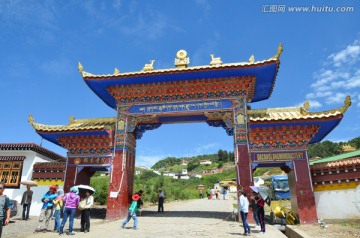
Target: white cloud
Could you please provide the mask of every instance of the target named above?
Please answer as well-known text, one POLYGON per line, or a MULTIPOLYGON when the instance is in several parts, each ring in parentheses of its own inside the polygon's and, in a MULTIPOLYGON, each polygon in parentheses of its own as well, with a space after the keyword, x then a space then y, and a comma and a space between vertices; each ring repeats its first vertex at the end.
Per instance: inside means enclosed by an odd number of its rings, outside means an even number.
POLYGON ((339 104, 343 103, 344 99, 346 98, 347 94, 341 93, 335 93, 335 94, 330 97, 329 96, 326 100, 326 103, 330 104, 334 103, 338 103, 339 104))
POLYGON ((153 155, 149 156, 141 155, 136 155, 136 166, 145 166, 149 168, 151 168, 154 164, 160 160, 164 159, 169 156, 167 155, 153 155))
POLYGON ((318 108, 322 107, 322 105, 319 101, 313 100, 309 100, 310 107, 313 108, 318 108))
POLYGON ((339 67, 343 65, 344 64, 353 64, 359 60, 360 52, 360 41, 356 39, 352 45, 348 45, 345 49, 339 52, 331 54, 328 58, 329 59, 333 61, 334 66, 339 67))
POLYGON ((209 153, 212 149, 219 147, 221 146, 217 143, 210 143, 208 144, 199 146, 194 149, 195 153, 192 154, 200 155, 209 153))
POLYGON ((346 96, 350 94, 353 98, 354 105, 360 107, 360 103, 357 103, 358 99, 354 97, 360 89, 360 40, 355 40, 355 41, 337 52, 330 54, 326 59, 322 66, 313 76, 315 80, 311 85, 312 91, 307 94, 305 98, 316 101, 314 107, 321 107, 324 103, 329 104, 342 104, 346 96))

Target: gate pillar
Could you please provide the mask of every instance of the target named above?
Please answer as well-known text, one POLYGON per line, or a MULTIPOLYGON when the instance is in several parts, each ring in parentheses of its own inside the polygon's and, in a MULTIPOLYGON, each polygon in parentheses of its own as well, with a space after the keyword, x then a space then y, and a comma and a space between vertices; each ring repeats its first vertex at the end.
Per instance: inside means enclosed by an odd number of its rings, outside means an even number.
POLYGON ((317 214, 315 200, 314 192, 313 190, 311 176, 309 168, 308 159, 297 159, 293 160, 293 168, 288 174, 290 193, 291 203, 291 207, 294 212, 298 215, 299 220, 301 224, 310 224, 317 223, 317 214))
POLYGON ((131 202, 131 198, 133 191, 133 184, 135 164, 135 154, 136 140, 134 134, 127 132, 128 122, 128 116, 126 113, 126 108, 118 107, 117 118, 114 142, 114 149, 112 163, 111 167, 109 189, 106 215, 106 219, 111 220, 118 219, 127 216, 128 207, 131 202))
MULTIPOLYGON (((234 119, 234 151, 236 167, 237 183, 237 189, 242 189, 246 191, 249 201, 252 191, 250 187, 253 183, 253 177, 252 173, 251 162, 249 152, 247 130, 248 126, 247 109, 246 98, 244 98, 239 100, 234 103, 233 113, 234 119)), ((249 222, 253 222, 253 217, 251 208, 249 210, 248 217, 249 222)))

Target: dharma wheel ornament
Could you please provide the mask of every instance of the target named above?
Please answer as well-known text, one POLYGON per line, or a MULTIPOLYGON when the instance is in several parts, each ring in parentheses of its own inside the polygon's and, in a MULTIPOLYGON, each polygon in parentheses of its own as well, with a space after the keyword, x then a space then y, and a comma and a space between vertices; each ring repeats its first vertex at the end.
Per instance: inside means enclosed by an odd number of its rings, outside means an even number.
POLYGON ((176 55, 177 58, 175 58, 175 66, 178 68, 186 68, 190 62, 189 56, 188 58, 187 56, 187 52, 184 50, 179 50, 176 55))

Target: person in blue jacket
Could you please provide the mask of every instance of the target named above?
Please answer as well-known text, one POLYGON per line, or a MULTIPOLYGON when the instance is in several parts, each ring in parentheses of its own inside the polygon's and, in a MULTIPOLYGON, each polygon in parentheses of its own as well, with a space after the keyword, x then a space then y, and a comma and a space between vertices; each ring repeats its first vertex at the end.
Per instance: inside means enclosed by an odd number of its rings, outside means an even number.
POLYGON ((39 225, 35 232, 46 232, 51 218, 52 217, 53 207, 53 202, 57 197, 58 196, 56 192, 56 185, 52 185, 51 187, 50 185, 49 191, 44 194, 41 200, 43 203, 43 204, 39 218, 39 225))

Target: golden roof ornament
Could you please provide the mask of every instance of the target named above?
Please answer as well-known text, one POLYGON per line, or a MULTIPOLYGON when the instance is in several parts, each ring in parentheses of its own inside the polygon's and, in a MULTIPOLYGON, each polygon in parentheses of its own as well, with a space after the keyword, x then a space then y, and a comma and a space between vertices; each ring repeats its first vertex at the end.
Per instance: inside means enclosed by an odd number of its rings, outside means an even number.
POLYGON ((350 107, 352 102, 351 103, 351 98, 348 94, 348 97, 347 95, 344 101, 344 106, 343 106, 341 111, 343 112, 341 113, 345 113, 348 108, 350 107))
POLYGON ((155 60, 150 60, 150 64, 145 64, 142 70, 143 71, 150 71, 154 70, 154 69, 153 65, 155 60))
POLYGON ((32 113, 31 115, 30 113, 28 120, 28 121, 32 126, 34 122, 34 120, 32 113))
POLYGON ((303 109, 307 111, 310 109, 310 104, 308 100, 306 100, 303 105, 303 109))
POLYGON ((83 73, 83 67, 81 63, 79 61, 78 64, 78 70, 82 75, 83 73))
POLYGON ((70 118, 69 119, 71 125, 73 122, 74 124, 75 120, 74 116, 70 116, 70 118))
POLYGON ((254 55, 251 55, 249 59, 249 63, 254 63, 255 62, 255 58, 254 55))
POLYGON ((211 58, 210 66, 211 64, 211 66, 216 65, 221 65, 224 63, 222 62, 220 57, 214 57, 214 54, 210 54, 211 58))
POLYGON ((119 72, 118 68, 115 67, 114 71, 114 75, 119 75, 120 74, 120 70, 119 72))
POLYGON ((272 58, 274 58, 279 59, 281 54, 282 54, 283 50, 283 46, 281 42, 278 47, 277 52, 272 58))
POLYGON ((179 68, 186 68, 190 62, 189 56, 188 58, 187 56, 187 52, 184 50, 179 50, 176 55, 177 58, 175 58, 175 62, 174 62, 176 67, 179 68))

